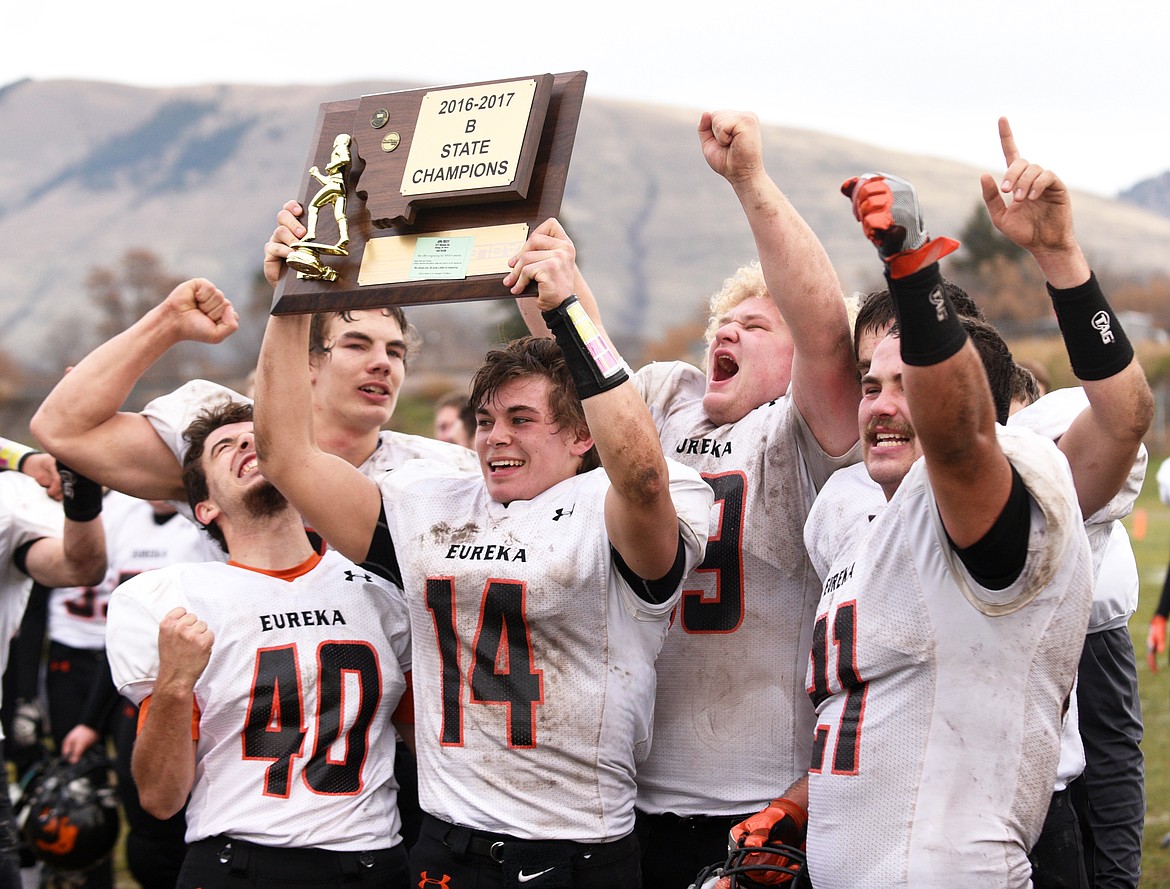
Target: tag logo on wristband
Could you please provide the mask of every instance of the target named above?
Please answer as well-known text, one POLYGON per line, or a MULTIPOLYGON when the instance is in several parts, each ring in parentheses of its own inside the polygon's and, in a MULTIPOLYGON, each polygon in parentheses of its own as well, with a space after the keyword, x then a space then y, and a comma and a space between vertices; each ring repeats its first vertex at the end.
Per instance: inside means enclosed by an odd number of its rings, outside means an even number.
POLYGON ((1115 338, 1111 328, 1111 320, 1110 315, 1107 311, 1101 310, 1094 315, 1091 321, 1091 325, 1100 333, 1103 344, 1111 344, 1115 342, 1115 338))
POLYGON ((941 286, 942 285, 938 285, 929 293, 928 300, 935 309, 936 313, 936 317, 939 322, 944 322, 947 318, 947 314, 945 294, 941 286))

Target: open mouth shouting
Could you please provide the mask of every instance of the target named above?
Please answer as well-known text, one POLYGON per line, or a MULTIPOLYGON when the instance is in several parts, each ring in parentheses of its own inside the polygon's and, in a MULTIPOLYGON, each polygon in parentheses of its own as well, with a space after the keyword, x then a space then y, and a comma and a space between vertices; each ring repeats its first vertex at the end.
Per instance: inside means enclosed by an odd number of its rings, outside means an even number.
POLYGON ((712 356, 711 380, 715 382, 722 382, 735 376, 739 370, 739 365, 733 356, 725 350, 717 350, 712 356))

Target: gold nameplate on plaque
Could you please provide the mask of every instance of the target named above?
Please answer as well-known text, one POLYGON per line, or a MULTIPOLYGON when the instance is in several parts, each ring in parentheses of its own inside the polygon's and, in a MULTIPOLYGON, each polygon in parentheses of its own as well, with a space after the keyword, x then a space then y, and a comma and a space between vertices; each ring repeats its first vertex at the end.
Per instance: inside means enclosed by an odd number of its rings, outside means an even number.
POLYGON ((421 238, 470 238, 474 240, 466 275, 498 275, 502 278, 510 271, 508 260, 520 251, 529 234, 529 228, 525 223, 430 232, 425 235, 404 235, 372 239, 367 245, 358 275, 358 282, 360 286, 399 284, 414 280, 411 271, 415 257, 417 241, 421 238))
POLYGON ((477 86, 428 92, 423 96, 402 182, 401 193, 406 196, 421 195, 506 186, 515 181, 537 84, 534 79, 477 86))

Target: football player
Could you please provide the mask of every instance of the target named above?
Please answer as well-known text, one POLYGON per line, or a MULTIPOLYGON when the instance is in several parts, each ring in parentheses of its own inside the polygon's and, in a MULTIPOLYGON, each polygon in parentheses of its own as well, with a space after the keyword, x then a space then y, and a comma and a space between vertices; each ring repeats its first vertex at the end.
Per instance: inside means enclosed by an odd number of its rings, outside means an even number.
POLYGON ((193 514, 226 549, 231 561, 172 566, 133 577, 114 591, 109 608, 108 654, 115 683, 142 711, 132 767, 142 807, 157 818, 169 818, 186 804, 188 852, 178 881, 181 887, 238 887, 295 883, 323 889, 341 884, 404 889, 409 885, 395 797, 394 770, 395 726, 409 738, 409 706, 400 708, 410 672, 409 624, 399 590, 335 552, 317 553, 306 536, 301 518, 259 470, 254 446, 251 404, 229 403, 201 414, 188 430, 183 474, 193 514))
MULTIPOLYGON (((672 889, 685 885, 703 865, 726 855, 728 830, 807 770, 814 716, 803 682, 819 585, 802 543, 802 527, 817 490, 837 468, 856 461, 858 385, 851 352, 849 322, 837 277, 818 239, 765 171, 759 121, 750 113, 721 111, 702 115, 698 129, 704 158, 731 184, 751 225, 760 260, 739 270, 711 300, 705 371, 683 362, 653 363, 632 377, 651 410, 662 446, 667 455, 702 472, 719 506, 704 560, 683 582, 683 595, 658 661, 652 749, 638 771, 638 835, 643 848, 643 876, 646 889, 672 889)), ((530 299, 519 302, 534 333, 547 333, 530 299)), ((594 302, 586 302, 599 324, 594 302)), ((589 295, 580 279, 577 293, 589 295)))
MULTIPOLYGON (((1095 368, 1079 365, 1083 386, 1054 392, 1012 415, 1007 424, 1027 427, 1053 440, 1069 460, 1093 554, 1095 583, 1093 607, 1078 672, 1077 697, 1083 706, 1070 712, 1056 788, 1042 835, 1032 850, 1035 886, 1081 885, 1082 862, 1067 853, 1085 837, 1085 866, 1093 881, 1135 886, 1140 872, 1140 845, 1144 803, 1140 742, 1142 731, 1134 658, 1126 624, 1136 605, 1138 585, 1132 549, 1118 520, 1131 510, 1144 476, 1146 457, 1140 440, 1151 419, 1152 404, 1144 374, 1136 361, 1101 380, 1095 368), (1075 804, 1082 824, 1078 830, 1071 813, 1075 804), (1067 787, 1084 770, 1084 778, 1067 787)), ((1068 193, 1057 176, 1021 159, 1007 120, 1000 121, 1000 136, 1008 169, 1001 184, 1005 191, 1025 188, 1009 212, 992 177, 984 174, 982 186, 994 225, 1036 258, 1058 309, 1091 299, 1107 306, 1074 235, 1068 193)), ((878 513, 882 496, 867 474, 856 467, 837 473, 827 484, 815 508, 807 536, 818 571, 826 572, 835 551, 847 546, 841 538, 858 515, 878 513)), ((867 369, 872 351, 893 317, 877 309, 886 299, 867 301, 858 316, 856 343, 860 368, 867 369)), ((1125 338, 1115 317, 1110 317, 1110 336, 1125 338)), ((1077 336, 1070 333, 1070 357, 1076 352, 1077 336)))
MULTIPOLYGON (((815 886, 938 885, 961 879, 1013 887, 1029 885, 1031 870, 1027 855, 1043 824, 1056 773, 1060 729, 1091 604, 1091 558, 1067 464, 1051 442, 1032 433, 997 426, 997 412, 1006 417, 1012 374, 1011 352, 1001 349, 1002 371, 989 375, 940 282, 937 260, 958 246, 948 238, 929 239, 907 191, 878 175, 846 183, 858 217, 883 259, 898 318, 897 332, 877 343, 863 385, 858 417, 866 468, 888 501, 828 568, 818 609, 807 683, 819 713, 809 780, 791 789, 774 809, 782 814, 808 804, 808 870, 815 886), (988 378, 1007 380, 997 407, 988 378)), ((738 830, 767 833, 767 816, 738 830)))
MULTIPOLYGON (((535 280, 540 308, 557 339, 525 338, 488 354, 472 385, 481 473, 458 473, 432 463, 408 464, 374 483, 316 447, 306 399, 309 382, 300 359, 308 332, 303 318, 271 317, 262 349, 257 381, 257 430, 264 471, 332 545, 401 579, 412 621, 421 804, 426 814, 419 843, 411 850, 412 881, 429 884, 563 887, 641 887, 639 855, 634 829, 634 772, 649 740, 655 661, 683 577, 702 557, 712 496, 696 472, 665 460, 648 410, 624 371, 620 359, 573 298, 575 249, 555 219, 535 229, 504 283, 518 293, 535 280)), ((275 240, 268 249, 279 256, 289 245, 275 240)))

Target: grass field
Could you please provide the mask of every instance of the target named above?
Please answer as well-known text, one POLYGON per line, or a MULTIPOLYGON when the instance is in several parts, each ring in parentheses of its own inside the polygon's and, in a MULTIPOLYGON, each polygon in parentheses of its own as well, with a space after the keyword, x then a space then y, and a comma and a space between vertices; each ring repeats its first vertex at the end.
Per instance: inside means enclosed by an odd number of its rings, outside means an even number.
POLYGON ((1131 533, 1141 579, 1141 597, 1138 611, 1131 622, 1130 627, 1138 657, 1138 676, 1145 728, 1143 747, 1145 757, 1147 808, 1143 845, 1143 889, 1170 889, 1170 849, 1160 848, 1160 840, 1170 832, 1170 665, 1163 656, 1158 673, 1152 673, 1146 663, 1145 642, 1150 619, 1157 605, 1170 556, 1170 509, 1159 502, 1154 476, 1160 461, 1152 460, 1137 511, 1125 522, 1131 533))

